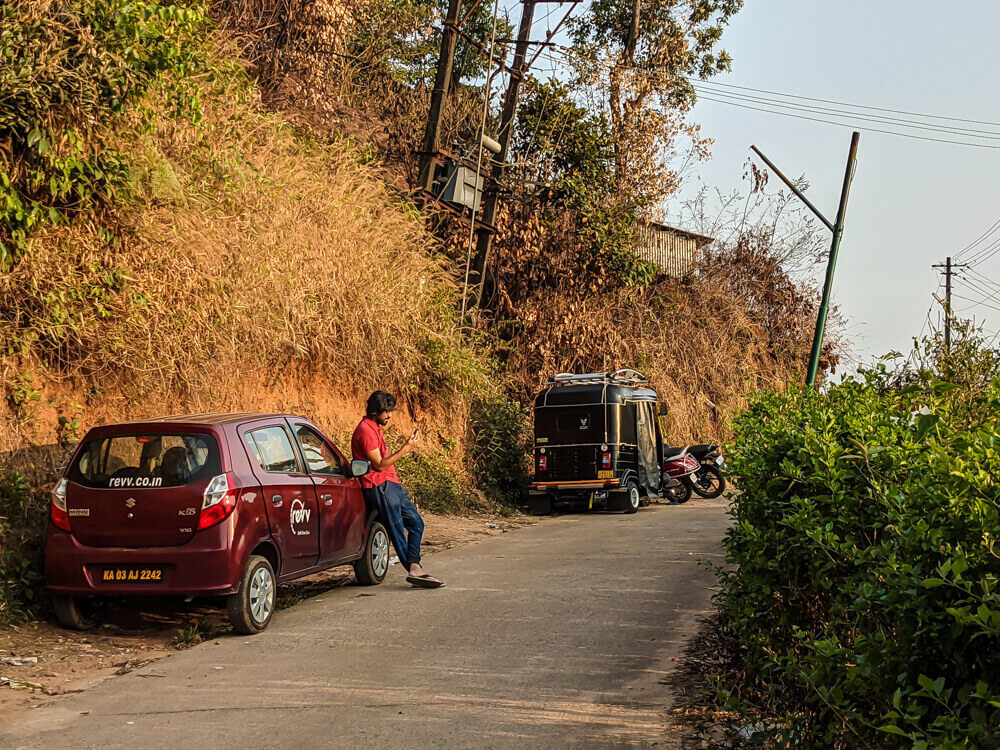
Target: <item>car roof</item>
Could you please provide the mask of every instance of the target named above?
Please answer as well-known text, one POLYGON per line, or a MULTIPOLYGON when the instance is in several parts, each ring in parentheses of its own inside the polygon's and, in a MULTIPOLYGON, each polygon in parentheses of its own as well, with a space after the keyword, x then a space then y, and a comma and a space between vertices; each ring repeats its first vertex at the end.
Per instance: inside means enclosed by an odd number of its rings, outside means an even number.
POLYGON ((251 412, 239 413, 226 413, 216 412, 210 413, 179 415, 174 415, 143 419, 122 423, 132 425, 156 423, 187 424, 219 425, 230 424, 268 418, 278 418, 301 419, 301 416, 276 413, 255 413, 251 412))

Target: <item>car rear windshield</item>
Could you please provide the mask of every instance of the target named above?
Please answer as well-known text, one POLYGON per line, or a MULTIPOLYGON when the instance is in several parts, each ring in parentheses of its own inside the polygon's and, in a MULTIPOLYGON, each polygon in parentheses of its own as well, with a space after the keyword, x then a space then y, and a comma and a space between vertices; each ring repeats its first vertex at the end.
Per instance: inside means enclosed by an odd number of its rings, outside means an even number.
POLYGON ((70 480, 88 487, 116 489, 174 487, 185 485, 220 474, 221 468, 218 445, 214 437, 207 434, 190 433, 186 434, 146 434, 96 438, 89 440, 84 446, 70 470, 70 480))

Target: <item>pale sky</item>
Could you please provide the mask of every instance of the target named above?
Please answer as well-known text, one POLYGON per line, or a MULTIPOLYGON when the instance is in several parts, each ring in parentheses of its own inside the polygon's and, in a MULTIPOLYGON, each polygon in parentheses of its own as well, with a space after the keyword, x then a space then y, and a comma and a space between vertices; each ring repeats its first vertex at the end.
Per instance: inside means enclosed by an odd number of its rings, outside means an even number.
MULTIPOLYGON (((1000 1, 972 0, 943 12, 940 3, 848 0, 833 3, 804 0, 748 0, 724 35, 724 45, 734 57, 733 72, 714 80, 755 88, 892 109, 1000 123, 996 35, 1000 26, 1000 1)), ((912 336, 919 334, 941 277, 930 266, 961 250, 1000 219, 1000 148, 978 148, 916 140, 862 131, 857 169, 850 198, 834 287, 834 300, 846 314, 855 355, 866 360, 894 349, 909 352, 912 336)), ((702 186, 746 189, 741 177, 750 144, 755 144, 792 178, 804 175, 812 185, 808 195, 831 220, 835 217, 852 128, 794 119, 701 100, 691 114, 706 136, 716 139, 711 160, 697 166, 680 193, 688 196, 702 186)), ((959 315, 976 317, 992 332, 1000 330, 1000 311, 956 298, 953 303, 959 315)), ((999 253, 974 267, 974 271, 1000 284, 999 253)), ((961 279, 955 279, 955 294, 978 300, 988 296, 961 279)), ((963 141, 954 135, 924 131, 923 135, 963 141)), ((990 130, 988 125, 957 123, 964 128, 990 130)), ((1000 309, 1000 294, 988 303, 1000 309)), ((1000 230, 979 248, 1000 238, 1000 230)), ((936 303, 932 318, 937 322, 940 307, 936 303)), ((979 141, 1000 146, 1000 139, 979 141)), ((992 128, 1000 137, 1000 124, 992 128)))

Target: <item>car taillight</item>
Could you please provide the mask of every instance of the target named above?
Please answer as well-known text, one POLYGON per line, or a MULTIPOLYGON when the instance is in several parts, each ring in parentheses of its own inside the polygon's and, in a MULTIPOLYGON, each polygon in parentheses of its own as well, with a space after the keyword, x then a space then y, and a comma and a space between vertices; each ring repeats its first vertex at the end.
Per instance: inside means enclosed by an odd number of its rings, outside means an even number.
POLYGON ((602 469, 611 469, 611 453, 609 452, 602 453, 601 466, 602 469))
POLYGON ((538 460, 538 471, 545 471, 547 468, 547 455, 539 455, 538 460))
POLYGON ((51 493, 50 515, 53 525, 64 531, 70 532, 69 519, 66 502, 66 491, 68 483, 65 478, 61 478, 57 483, 51 493))
POLYGON ((228 474, 220 474, 210 481, 204 492, 202 509, 198 520, 197 531, 216 525, 226 519, 234 511, 236 504, 237 492, 228 474))

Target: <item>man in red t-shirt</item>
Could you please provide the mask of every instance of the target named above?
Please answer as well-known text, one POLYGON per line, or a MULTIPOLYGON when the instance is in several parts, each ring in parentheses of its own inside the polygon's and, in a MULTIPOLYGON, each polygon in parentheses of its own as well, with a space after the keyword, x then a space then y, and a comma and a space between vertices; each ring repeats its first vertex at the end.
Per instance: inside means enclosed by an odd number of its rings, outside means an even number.
POLYGON ((389 456, 382 428, 389 423, 396 406, 396 398, 384 391, 376 391, 369 397, 365 416, 354 431, 351 442, 353 458, 371 462, 371 471, 360 479, 366 501, 377 509, 387 530, 400 562, 408 572, 407 581, 415 586, 433 588, 443 585, 441 581, 426 574, 421 566, 420 546, 424 524, 419 512, 398 480, 395 463, 414 448, 419 439, 419 429, 414 432, 399 451, 389 456))

